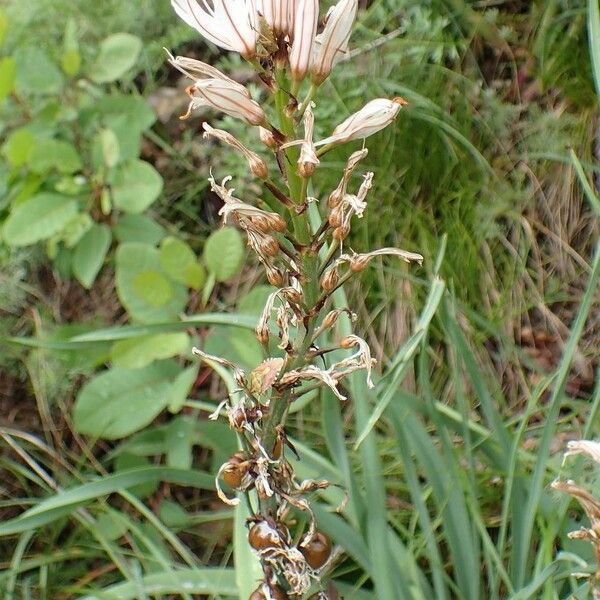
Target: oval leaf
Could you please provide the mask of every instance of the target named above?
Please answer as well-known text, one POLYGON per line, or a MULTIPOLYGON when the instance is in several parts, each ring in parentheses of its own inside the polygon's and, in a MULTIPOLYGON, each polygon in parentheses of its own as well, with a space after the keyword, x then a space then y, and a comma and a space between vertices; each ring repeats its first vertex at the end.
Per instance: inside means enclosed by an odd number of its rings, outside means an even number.
POLYGON ((240 233, 235 229, 231 227, 225 227, 212 233, 207 240, 204 250, 204 260, 208 268, 214 275, 216 280, 220 282, 226 281, 234 276, 238 273, 242 266, 244 258, 244 245, 240 233))
POLYGON ((126 33, 116 33, 104 39, 100 45, 100 49, 99 54, 91 70, 90 77, 95 83, 106 83, 114 81, 120 78, 130 69, 134 66, 138 59, 142 48, 142 41, 136 36, 126 33))
POLYGON ((181 371, 174 362, 167 361, 153 364, 145 368, 133 370, 114 368, 95 377, 82 388, 75 403, 73 416, 75 429, 80 433, 98 438, 117 439, 124 437, 150 424, 154 419, 166 406, 173 381, 181 371))
POLYGON ((149 163, 139 160, 125 164, 118 169, 113 180, 112 186, 114 204, 123 211, 130 213, 141 213, 151 205, 159 196, 163 187, 163 180, 159 173, 149 163))
POLYGON ((94 282, 102 266, 111 242, 111 234, 110 230, 106 225, 100 224, 94 224, 79 241, 75 249, 73 257, 72 268, 73 273, 78 280, 85 288, 89 289, 94 282))
POLYGON ((188 244, 177 238, 170 236, 162 241, 160 248, 160 263, 164 272, 173 280, 186 285, 194 289, 200 289, 205 279, 205 275, 204 270, 198 261, 195 254, 188 244))
POLYGON ((77 213, 77 203, 74 199, 56 194, 48 193, 42 193, 27 200, 16 207, 5 222, 3 229, 3 238, 8 245, 15 246, 26 246, 51 237, 67 225, 77 213))
POLYGON ((111 359, 115 367, 135 369, 144 367, 156 360, 166 359, 184 353, 189 347, 189 336, 183 332, 178 333, 168 333, 129 339, 116 342, 113 346, 111 352, 111 359))

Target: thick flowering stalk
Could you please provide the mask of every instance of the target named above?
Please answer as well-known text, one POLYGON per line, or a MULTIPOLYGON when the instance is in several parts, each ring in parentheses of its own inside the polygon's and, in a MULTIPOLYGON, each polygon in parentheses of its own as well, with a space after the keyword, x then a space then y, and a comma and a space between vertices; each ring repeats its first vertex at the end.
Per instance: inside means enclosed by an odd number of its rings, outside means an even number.
POLYGON ((209 64, 171 55, 170 62, 194 83, 186 90, 191 99, 188 115, 197 107, 208 106, 258 127, 259 150, 249 148, 228 132, 203 123, 204 136, 225 143, 242 158, 264 188, 260 204, 253 201, 257 193, 235 192, 229 185, 231 177, 209 178, 211 190, 223 201, 219 213, 224 222, 241 228, 273 288, 255 328, 256 336, 264 350, 264 361, 249 372, 226 360, 195 349, 197 356, 208 365, 229 370, 239 389, 223 399, 209 418, 224 418, 238 437, 240 448, 216 472, 216 492, 222 501, 235 507, 244 495, 252 515, 248 521, 248 542, 263 566, 263 576, 249 600, 329 600, 330 574, 342 552, 318 527, 310 495, 340 482, 297 479, 293 463, 300 458, 286 431, 287 414, 295 400, 312 389, 327 389, 342 403, 353 402, 344 381, 350 373, 363 372, 368 387, 376 387, 376 362, 366 341, 357 335, 336 336, 336 325, 342 314, 356 320, 351 309, 331 307, 334 292, 380 256, 391 256, 409 263, 421 263, 422 255, 392 247, 356 253, 344 247, 355 221, 366 213, 375 173, 357 171, 368 152, 366 148, 349 153, 338 186, 315 199, 308 194, 318 187, 320 157, 332 146, 367 137, 391 124, 405 103, 402 99, 375 98, 336 127, 328 138, 313 142, 317 107, 312 100, 340 53, 346 51, 357 10, 357 0, 340 0, 327 15, 322 32, 317 36, 318 0, 197 0, 172 0, 178 14, 210 40, 247 57, 265 85, 265 102, 255 102, 246 88, 209 64), (314 202, 321 215, 320 226, 308 221, 309 204, 314 202), (310 71, 311 83, 303 98, 296 97, 310 71), (306 519, 296 519, 291 509, 305 513, 306 519))

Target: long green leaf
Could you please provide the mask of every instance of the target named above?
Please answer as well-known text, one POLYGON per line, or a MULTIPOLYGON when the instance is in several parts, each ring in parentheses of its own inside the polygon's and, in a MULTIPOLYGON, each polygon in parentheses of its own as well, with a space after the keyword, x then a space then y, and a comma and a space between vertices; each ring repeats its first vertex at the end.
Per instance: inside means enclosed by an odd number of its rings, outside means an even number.
MULTIPOLYGON (((589 182, 582 165, 573 149, 570 149, 569 154, 572 163, 584 192, 591 206, 596 213, 596 216, 600 218, 600 199, 598 198, 589 182)), ((598 41, 600 45, 600 38, 598 41)), ((600 49, 598 51, 600 54, 600 49)))
POLYGON ((213 489, 214 485, 213 477, 205 473, 187 470, 158 467, 146 467, 117 473, 92 482, 83 484, 56 494, 42 501, 36 506, 29 509, 16 518, 5 521, 0 527, 0 537, 31 529, 53 521, 70 513, 80 506, 94 499, 151 481, 164 481, 179 485, 194 487, 202 489, 213 489))
POLYGON ((139 592, 137 583, 141 585, 144 593, 149 595, 170 594, 199 594, 233 596, 237 596, 237 588, 233 569, 213 568, 203 569, 178 569, 173 571, 154 573, 142 577, 140 581, 136 583, 130 582, 116 584, 85 596, 80 600, 137 600, 139 592))
POLYGON ((588 37, 590 49, 590 54, 592 65, 592 70, 598 97, 600 98, 600 6, 598 0, 588 0, 588 37))

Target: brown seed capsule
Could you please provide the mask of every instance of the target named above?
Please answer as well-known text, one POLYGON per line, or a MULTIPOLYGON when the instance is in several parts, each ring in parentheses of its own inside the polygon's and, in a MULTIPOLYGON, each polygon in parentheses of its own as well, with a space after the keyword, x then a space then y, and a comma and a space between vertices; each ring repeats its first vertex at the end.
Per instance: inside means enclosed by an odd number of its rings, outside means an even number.
MULTIPOLYGON (((276 585, 268 585, 268 590, 270 595, 273 600, 286 600, 289 598, 285 591, 280 587, 276 585)), ((249 600, 266 600, 267 598, 264 591, 264 585, 266 584, 261 584, 250 596, 249 600)))
POLYGON ((337 207, 340 203, 342 199, 342 195, 341 192, 336 189, 330 195, 328 199, 328 206, 332 209, 337 207))
POLYGON ((327 314, 323 320, 321 327, 325 329, 331 328, 336 322, 339 316, 341 310, 332 310, 327 314))
POLYGON ((272 228, 268 216, 255 216, 250 219, 255 229, 262 234, 266 234, 270 232, 272 228))
POLYGON ((342 210, 336 207, 330 212, 328 218, 328 222, 330 226, 336 228, 341 226, 342 222, 342 210))
POLYGON ((283 451, 283 446, 281 438, 277 438, 274 445, 271 455, 274 460, 278 460, 282 457, 283 451))
POLYGON ((333 230, 332 235, 334 239, 340 240, 340 241, 345 239, 348 235, 350 231, 350 227, 346 225, 347 226, 343 226, 337 227, 333 230))
POLYGON ((316 169, 316 164, 309 161, 299 163, 298 168, 298 174, 303 178, 311 178, 314 173, 316 169))
POLYGON ((299 548, 310 567, 315 570, 321 568, 327 561, 331 555, 332 545, 330 538, 326 535, 320 532, 315 532, 310 540, 301 544, 299 548))
POLYGON ((351 259, 350 264, 350 269, 354 272, 359 272, 365 269, 368 265, 370 261, 370 258, 365 256, 357 255, 351 259))
POLYGON ((279 288, 283 286, 284 282, 284 278, 283 274, 278 268, 266 266, 266 271, 267 279, 272 286, 279 288))
POLYGON ((320 283, 321 288, 325 291, 328 292, 332 291, 337 285, 339 281, 339 277, 337 271, 337 269, 333 268, 325 272, 321 278, 320 283))
POLYGON ((248 162, 251 173, 258 178, 263 179, 267 179, 268 175, 268 168, 265 162, 261 159, 257 157, 252 157, 252 159, 249 159, 248 162))
POLYGON ((271 228, 275 231, 280 233, 284 232, 287 228, 287 224, 285 220, 280 216, 276 214, 270 214, 266 217, 269 222, 271 228))
POLYGON ((260 248, 262 252, 268 256, 272 257, 277 256, 280 252, 280 248, 278 242, 273 237, 269 235, 264 235, 260 241, 260 248))
POLYGON ((264 519, 253 524, 249 531, 248 540, 251 547, 256 550, 262 550, 275 547, 281 547, 283 543, 279 532, 264 519))
POLYGON ((340 343, 340 347, 345 349, 349 349, 357 345, 357 343, 355 339, 351 337, 346 337, 342 339, 340 343))
POLYGON ((222 476, 223 481, 230 487, 234 489, 237 489, 241 487, 243 480, 249 469, 250 465, 245 459, 244 455, 240 453, 236 453, 230 458, 225 467, 222 476))

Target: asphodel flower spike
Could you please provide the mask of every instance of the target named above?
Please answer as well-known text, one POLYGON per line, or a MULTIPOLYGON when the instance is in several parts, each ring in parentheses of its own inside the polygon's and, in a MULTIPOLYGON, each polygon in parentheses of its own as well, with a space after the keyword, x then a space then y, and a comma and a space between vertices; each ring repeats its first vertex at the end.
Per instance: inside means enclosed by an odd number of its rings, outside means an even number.
POLYGON ((329 76, 335 61, 340 55, 346 53, 358 7, 358 0, 340 0, 335 6, 331 8, 327 16, 327 20, 324 30, 316 39, 316 46, 311 67, 311 77, 314 84, 319 85, 329 76))
POLYGON ((218 139, 239 151, 246 159, 250 170, 253 175, 262 179, 266 179, 268 175, 268 169, 264 160, 257 154, 249 149, 245 146, 231 134, 223 130, 213 128, 207 123, 203 123, 203 128, 205 131, 203 137, 208 138, 212 137, 218 139))
POLYGON ((208 106, 234 117, 242 119, 251 125, 260 126, 266 126, 266 116, 260 105, 250 98, 247 89, 237 82, 220 79, 201 79, 185 90, 191 99, 188 111, 182 118, 187 118, 192 110, 204 106, 208 106))
POLYGON ((289 55, 290 70, 295 81, 301 81, 306 75, 310 67, 317 28, 319 13, 319 4, 318 0, 298 0, 293 28, 293 39, 289 55))
POLYGON ((315 146, 344 143, 356 139, 363 139, 383 129, 393 122, 398 113, 402 107, 408 105, 407 101, 400 97, 392 99, 378 98, 369 102, 361 109, 346 119, 334 129, 332 135, 316 143, 315 146))
POLYGON ((218 46, 227 50, 238 52, 246 59, 250 59, 254 57, 256 50, 258 23, 258 16, 254 0, 209 0, 171 0, 171 4, 179 17, 196 30, 204 37, 218 46))

